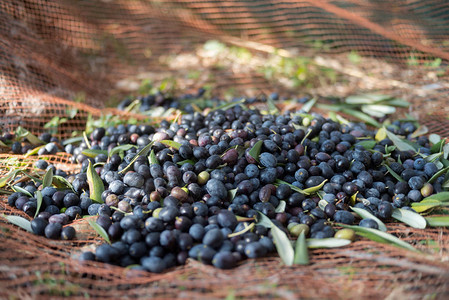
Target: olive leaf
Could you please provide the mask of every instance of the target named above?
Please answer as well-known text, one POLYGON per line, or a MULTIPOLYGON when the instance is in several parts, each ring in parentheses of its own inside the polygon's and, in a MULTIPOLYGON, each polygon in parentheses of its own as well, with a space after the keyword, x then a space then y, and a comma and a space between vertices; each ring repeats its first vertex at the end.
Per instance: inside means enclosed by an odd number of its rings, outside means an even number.
POLYGON ((268 110, 269 114, 273 114, 272 115, 279 113, 279 111, 275 104, 273 99, 271 97, 267 97, 267 102, 268 110))
POLYGON ((310 111, 317 101, 317 99, 316 98, 312 98, 312 99, 308 101, 304 104, 303 105, 301 109, 305 112, 308 113, 310 111))
POLYGON ((250 150, 249 153, 249 155, 253 158, 258 162, 259 162, 259 158, 261 150, 262 144, 263 146, 263 142, 262 140, 258 140, 250 150))
POLYGON ((396 108, 394 106, 381 104, 369 104, 367 105, 363 105, 361 109, 362 109, 362 111, 370 115, 381 118, 388 114, 392 114, 396 112, 396 108))
POLYGON ((156 157, 154 150, 151 150, 149 157, 149 161, 150 165, 155 164, 159 164, 159 163, 156 157))
POLYGON ((432 227, 449 227, 449 216, 434 216, 432 217, 426 217, 425 219, 428 225, 432 227))
POLYGON ((381 231, 376 229, 357 226, 342 224, 338 223, 334 225, 336 225, 345 228, 354 229, 355 233, 363 237, 365 237, 374 241, 382 243, 389 244, 406 249, 413 251, 419 251, 408 243, 403 241, 396 237, 386 232, 381 231))
POLYGON ((87 174, 87 181, 89 186, 90 194, 90 198, 94 201, 98 203, 103 203, 101 196, 104 191, 104 184, 102 180, 98 175, 96 171, 93 167, 91 161, 89 161, 89 163, 86 174, 87 174))
POLYGON ((33 197, 33 195, 28 191, 23 188, 20 187, 16 185, 17 186, 12 186, 11 188, 16 192, 18 192, 26 195, 30 197, 33 197))
POLYGON ((276 179, 275 183, 274 184, 275 186, 279 186, 280 184, 284 184, 288 185, 291 189, 299 193, 303 194, 308 195, 305 191, 289 183, 279 179, 276 179))
POLYGON ((372 94, 366 93, 368 94, 354 95, 348 96, 344 101, 348 104, 372 104, 390 99, 392 99, 392 97, 388 95, 376 94, 372 94))
POLYGON ((258 212, 257 221, 257 225, 259 225, 263 226, 267 228, 272 228, 270 227, 274 226, 274 225, 270 219, 262 213, 260 212, 258 212))
POLYGON ((195 161, 188 159, 186 160, 185 160, 177 162, 177 164, 182 166, 183 165, 186 163, 188 163, 192 165, 195 165, 195 161))
POLYGON ((34 217, 35 219, 39 213, 41 206, 42 206, 43 198, 41 191, 37 191, 35 192, 37 203, 36 211, 34 217))
POLYGON ((404 182, 404 178, 403 180, 400 175, 399 175, 395 172, 386 164, 384 164, 384 165, 390 174, 397 180, 401 182, 404 182))
POLYGON ((381 127, 383 128, 380 128, 377 132, 375 136, 375 140, 379 142, 380 141, 384 140, 387 136, 386 128, 385 127, 381 127))
POLYGON ((286 206, 286 202, 283 200, 282 199, 277 207, 276 206, 275 212, 278 213, 283 213, 285 210, 286 206))
POLYGON ((233 107, 244 103, 245 101, 245 99, 240 99, 240 100, 227 103, 224 104, 220 106, 216 107, 212 109, 211 109, 209 113, 218 110, 226 110, 233 107))
POLYGON ((19 216, 9 215, 4 215, 3 213, 2 217, 6 219, 9 222, 15 225, 20 227, 25 230, 32 233, 31 222, 24 218, 19 216))
POLYGON ((179 150, 179 148, 183 145, 179 143, 171 140, 163 140, 159 142, 169 147, 171 147, 177 150, 179 150))
POLYGON ((294 262, 294 264, 305 265, 309 264, 310 260, 309 261, 308 246, 305 238, 305 234, 303 230, 297 239, 295 246, 294 262))
POLYGON ((447 168, 444 168, 435 173, 428 181, 428 183, 432 183, 436 181, 436 179, 449 171, 449 167, 445 167, 447 168))
POLYGON ((357 143, 356 145, 362 146, 364 148, 368 150, 373 149, 374 147, 377 143, 376 141, 372 141, 368 140, 369 141, 362 141, 357 143))
POLYGON ((437 134, 433 134, 435 133, 431 134, 430 134, 428 138, 429 138, 429 140, 432 144, 436 144, 441 141, 441 136, 437 134))
POLYGON ((108 155, 107 154, 109 153, 105 150, 97 149, 85 149, 80 153, 88 157, 93 158, 94 158, 100 154, 108 155))
POLYGON ((393 211, 392 217, 397 220, 407 224, 413 228, 424 229, 426 228, 426 222, 425 218, 418 214, 412 211, 398 208, 395 208, 393 211))
POLYGON ((378 225, 379 230, 386 232, 387 230, 387 228, 385 224, 379 219, 375 216, 371 214, 371 213, 364 209, 355 207, 351 207, 351 209, 364 219, 371 219, 375 221, 378 225))
POLYGON ((4 187, 7 183, 14 179, 18 172, 22 170, 18 169, 11 169, 4 177, 0 179, 0 188, 4 187))
POLYGON ((424 135, 428 133, 428 127, 424 125, 421 126, 420 126, 411 134, 411 138, 416 138, 420 136, 424 135))
POLYGON ((31 144, 36 145, 40 145, 45 144, 44 142, 27 130, 19 126, 16 130, 16 137, 21 138, 26 138, 31 144))
POLYGON ((419 213, 427 211, 427 210, 442 206, 443 203, 442 202, 438 200, 433 200, 432 199, 428 200, 419 202, 412 203, 411 206, 415 211, 419 213))
POLYGON ((51 168, 49 168, 45 174, 43 178, 42 184, 43 188, 48 187, 50 187, 52 185, 53 175, 53 169, 51 168))
POLYGON ((342 112, 352 116, 361 120, 367 124, 378 128, 381 127, 381 124, 375 120, 375 119, 364 113, 356 110, 347 108, 343 108, 342 111, 342 112))
POLYGON ((410 143, 402 139, 393 133, 387 130, 386 133, 388 137, 393 143, 400 151, 411 151, 416 152, 417 147, 412 146, 410 143))
POLYGON ((35 148, 28 151, 24 156, 24 157, 28 157, 34 155, 38 153, 40 149, 45 147, 45 145, 40 145, 42 146, 35 147, 35 148))
POLYGON ((439 192, 441 193, 434 194, 427 197, 422 200, 421 202, 429 200, 437 200, 442 202, 446 202, 449 201, 449 192, 439 192))
POLYGON ((137 146, 136 145, 128 144, 123 144, 125 145, 120 145, 113 148, 108 154, 109 158, 110 157, 115 154, 119 154, 127 151, 133 148, 137 148, 137 146))
POLYGON ((237 188, 229 190, 228 191, 228 192, 230 200, 231 201, 234 199, 237 192, 237 188))
POLYGON ((294 251, 289 239, 288 238, 286 234, 276 226, 274 224, 271 228, 271 233, 278 253, 285 265, 290 266, 293 264, 294 258, 294 251))
POLYGON ((56 186, 58 188, 70 188, 73 192, 73 187, 71 183, 65 178, 61 176, 57 175, 54 175, 53 177, 52 184, 56 186))
POLYGON ((313 248, 311 249, 320 248, 336 248, 345 246, 350 244, 351 242, 350 240, 346 239, 334 238, 330 238, 318 239, 309 238, 307 241, 308 248, 313 248))
POLYGON ((303 190, 303 194, 304 193, 307 195, 313 194, 314 193, 321 189, 328 180, 329 179, 325 179, 324 181, 319 184, 319 185, 307 188, 303 190))
POLYGON ((83 141, 84 137, 82 136, 78 136, 76 137, 70 138, 66 140, 65 139, 62 143, 62 145, 66 146, 64 145, 79 143, 83 141))
POLYGON ((257 225, 261 225, 267 228, 271 228, 271 233, 278 253, 283 262, 288 266, 290 266, 293 264, 294 256, 294 251, 290 241, 285 233, 280 229, 266 216, 262 213, 258 211, 258 218, 257 225))
POLYGON ((111 244, 109 237, 107 233, 103 227, 102 227, 93 220, 88 220, 89 225, 96 231, 98 235, 99 235, 109 244, 111 244))
POLYGON ((147 156, 150 151, 151 148, 154 143, 155 142, 151 142, 139 151, 125 168, 118 172, 119 174, 123 174, 127 172, 127 171, 131 169, 134 163, 138 158, 140 156, 147 156))
POLYGON ((90 144, 89 140, 85 131, 83 131, 83 137, 84 141, 86 144, 89 150, 91 148, 91 144, 90 144))

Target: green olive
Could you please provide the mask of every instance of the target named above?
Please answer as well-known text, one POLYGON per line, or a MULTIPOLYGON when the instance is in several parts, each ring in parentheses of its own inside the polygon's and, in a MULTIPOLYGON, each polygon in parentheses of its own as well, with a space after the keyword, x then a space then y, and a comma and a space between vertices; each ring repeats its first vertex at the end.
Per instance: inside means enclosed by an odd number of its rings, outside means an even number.
POLYGON ((432 195, 433 191, 433 187, 432 184, 428 183, 425 183, 423 187, 421 189, 421 193, 424 198, 429 196, 432 195))
POLYGON ((206 184, 210 177, 210 176, 209 172, 205 171, 203 171, 199 173, 197 179, 198 184, 202 185, 206 184))
POLYGON ((334 236, 335 238, 346 239, 352 241, 356 240, 355 239, 355 231, 351 229, 345 228, 336 232, 334 236))
POLYGON ((289 230, 291 235, 296 236, 296 237, 300 235, 303 231, 306 236, 309 232, 309 226, 305 224, 299 224, 292 226, 289 230))

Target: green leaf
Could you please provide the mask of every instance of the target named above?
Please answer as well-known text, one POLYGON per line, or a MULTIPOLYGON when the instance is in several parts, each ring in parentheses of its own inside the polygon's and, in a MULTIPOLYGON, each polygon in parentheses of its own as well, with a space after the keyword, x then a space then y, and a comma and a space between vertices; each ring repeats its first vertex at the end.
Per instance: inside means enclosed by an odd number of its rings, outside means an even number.
POLYGON ((422 200, 421 202, 429 200, 437 200, 443 202, 448 202, 449 200, 449 192, 439 192, 441 193, 434 194, 427 197, 422 200))
POLYGON ((62 145, 66 146, 65 145, 78 143, 82 142, 84 138, 82 137, 84 136, 77 136, 79 137, 75 137, 64 140, 62 144, 62 145))
POLYGON ((150 165, 155 164, 159 164, 159 163, 154 152, 154 150, 151 150, 149 157, 149 161, 150 165))
POLYGON ((317 99, 316 98, 312 98, 312 99, 308 101, 303 105, 301 109, 307 113, 310 111, 317 101, 317 99))
POLYGON ((328 180, 329 179, 325 179, 323 182, 316 186, 310 187, 303 190, 304 193, 308 195, 315 193, 321 189, 328 180))
POLYGON ((246 223, 244 223, 245 228, 243 230, 229 234, 228 237, 229 238, 230 238, 241 235, 247 232, 253 228, 254 228, 255 224, 256 223, 251 223, 250 225, 246 225, 246 223))
POLYGON ((253 158, 258 162, 259 162, 259 158, 261 150, 262 144, 263 146, 263 142, 262 140, 258 140, 250 150, 249 153, 249 155, 253 158))
POLYGON ((348 96, 344 101, 348 104, 372 104, 376 103, 380 101, 384 101, 392 98, 392 97, 388 95, 372 94, 362 94, 360 95, 354 95, 348 96))
POLYGON ((11 169, 5 176, 0 179, 0 188, 4 187, 7 183, 14 179, 17 174, 20 170, 18 169, 11 169))
POLYGON ((171 147, 177 150, 179 150, 179 148, 183 145, 179 143, 171 140, 163 140, 159 142, 169 147, 171 147))
POLYGON ((403 151, 411 151, 416 152, 416 147, 414 147, 407 142, 400 138, 396 135, 393 133, 387 130, 386 132, 388 137, 393 143, 397 148, 398 150, 403 151))
POLYGON ((424 229, 426 228, 426 220, 420 215, 412 211, 398 208, 395 208, 393 211, 392 217, 397 220, 407 224, 413 228, 424 229))
POLYGON ((379 219, 366 210, 361 208, 351 207, 351 209, 364 219, 371 219, 375 221, 378 224, 379 230, 386 232, 387 230, 387 228, 385 224, 379 219))
POLYGON ((65 178, 61 176, 57 175, 54 175, 53 178, 52 183, 58 188, 70 188, 73 192, 73 187, 71 183, 65 178))
POLYGON ((93 220, 88 220, 89 225, 96 231, 98 235, 99 235, 109 244, 111 244, 109 237, 107 233, 103 227, 102 227, 93 220))
POLYGON ((46 144, 30 132, 27 130, 19 126, 16 130, 16 134, 18 138, 26 138, 31 144, 35 145, 39 145, 46 144))
POLYGON ((98 175, 96 171, 92 166, 91 161, 89 161, 89 164, 87 170, 87 181, 89 186, 90 194, 90 198, 94 201, 98 203, 103 203, 101 196, 104 191, 104 185, 102 180, 98 175))
POLYGON ((381 124, 375 120, 375 119, 364 113, 353 109, 343 108, 342 111, 343 112, 345 113, 361 120, 367 124, 375 127, 380 128, 381 126, 381 124))
POLYGON ((270 227, 274 226, 274 225, 270 219, 262 213, 260 212, 258 212, 258 216, 257 225, 259 225, 263 226, 267 228, 272 228, 270 227))
POLYGON ((129 165, 119 172, 117 173, 122 174, 123 174, 127 172, 127 171, 131 169, 134 163, 138 158, 140 156, 147 156, 150 151, 151 148, 154 143, 155 142, 151 142, 139 151, 131 161, 129 164, 127 164, 129 165))
POLYGON ((423 202, 424 201, 413 203, 412 202, 411 206, 415 211, 419 213, 424 212, 430 209, 442 206, 443 203, 441 201, 435 200, 428 200, 423 202))
POLYGON ((48 187, 50 187, 52 185, 53 177, 53 169, 51 168, 49 168, 45 174, 43 178, 42 184, 43 188, 48 187))
POLYGON ((270 97, 267 98, 267 102, 268 110, 269 114, 273 114, 272 115, 280 113, 279 112, 279 111, 275 104, 273 99, 270 97))
POLYGON ((399 99, 395 98, 397 99, 385 100, 386 104, 393 106, 399 107, 403 107, 406 108, 410 106, 410 103, 402 99, 399 99))
POLYGON ((209 113, 218 110, 226 110, 233 107, 244 103, 245 101, 245 99, 241 99, 241 100, 230 102, 222 105, 215 108, 211 109, 209 113))
POLYGON ((28 151, 25 155, 25 157, 28 157, 34 155, 38 153, 40 149, 45 147, 45 145, 40 146, 36 147, 35 148, 28 151))
POLYGON ((387 165, 385 163, 385 166, 389 173, 397 180, 401 182, 405 182, 404 179, 402 179, 400 175, 399 175, 395 172, 387 165))
POLYGON ((417 251, 413 246, 388 233, 379 230, 357 226, 343 224, 337 223, 339 224, 335 224, 344 228, 348 228, 352 229, 359 235, 367 238, 377 242, 389 244, 406 249, 413 251, 417 251))
POLYGON ((80 153, 88 157, 93 158, 94 158, 100 154, 108 155, 107 154, 109 153, 105 150, 95 149, 85 149, 80 153))
POLYGON ((441 136, 437 134, 433 134, 435 133, 431 134, 430 134, 428 138, 429 138, 429 140, 432 144, 436 144, 440 142, 441 140, 441 136))
POLYGON ((368 150, 375 148, 373 147, 378 143, 375 141, 369 140, 367 141, 362 141, 357 143, 356 145, 362 146, 363 147, 368 150))
POLYGON ((440 141, 431 146, 431 153, 437 153, 441 152, 441 150, 445 143, 445 139, 441 139, 440 141))
POLYGON ((432 217, 426 217, 427 224, 432 227, 449 227, 449 216, 436 216, 432 217))
POLYGON ((445 167, 447 168, 444 168, 440 170, 431 177, 428 181, 428 183, 432 183, 436 181, 437 178, 445 174, 449 171, 449 167, 445 167))
POLYGON ((18 186, 12 186, 12 189, 16 192, 18 192, 26 195, 30 197, 33 197, 33 195, 28 191, 18 186))
POLYGON ((3 213, 2 217, 6 219, 9 222, 24 229, 29 232, 33 232, 32 230, 30 221, 24 218, 19 216, 9 215, 4 215, 3 213))
POLYGON ((307 239, 308 248, 313 248, 311 249, 320 248, 336 248, 345 246, 350 244, 351 242, 350 240, 344 239, 334 238, 314 239, 311 238, 307 239))
POLYGON ((428 133, 428 127, 424 125, 421 126, 420 126, 411 134, 411 138, 416 138, 420 136, 424 135, 428 133))
POLYGON ((234 199, 237 192, 237 188, 229 190, 228 191, 228 192, 230 200, 231 201, 234 199))
POLYGON ((279 186, 280 184, 284 184, 288 185, 291 189, 299 193, 306 195, 308 195, 308 193, 307 193, 303 190, 302 190, 299 188, 287 182, 283 181, 279 179, 276 179, 275 186, 279 186))
POLYGON ((285 265, 289 266, 293 265, 294 257, 294 251, 289 239, 288 238, 286 234, 276 226, 274 224, 271 228, 271 233, 278 253, 285 265))
POLYGON ((295 264, 304 265, 308 265, 310 261, 309 258, 308 250, 308 246, 305 238, 305 234, 303 230, 297 239, 295 247, 294 261, 292 262, 295 264))
POLYGON ((137 148, 137 146, 135 145, 129 144, 125 144, 123 145, 117 146, 112 149, 108 154, 109 158, 110 157, 115 154, 118 154, 123 153, 133 148, 137 148))
POLYGON ((39 213, 41 206, 42 206, 43 198, 41 191, 36 191, 35 193, 37 202, 37 206, 36 211, 34 217, 35 219, 39 213))
POLYGON ((281 213, 285 212, 286 204, 287 203, 283 200, 282 199, 277 207, 276 206, 275 212, 277 213, 281 213))
POLYGON ((375 104, 371 105, 363 105, 361 110, 368 114, 374 112, 380 114, 384 116, 388 114, 392 114, 396 112, 396 108, 394 106, 379 104, 375 104))
POLYGON ((181 161, 176 163, 181 166, 186 163, 188 163, 192 165, 195 165, 195 161, 189 159, 185 160, 181 161))

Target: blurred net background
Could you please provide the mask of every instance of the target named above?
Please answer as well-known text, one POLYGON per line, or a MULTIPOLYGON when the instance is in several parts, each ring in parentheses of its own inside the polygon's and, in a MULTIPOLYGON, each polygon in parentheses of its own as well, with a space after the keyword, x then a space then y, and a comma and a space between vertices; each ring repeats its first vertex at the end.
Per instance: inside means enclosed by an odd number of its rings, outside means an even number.
MULTIPOLYGON (((127 96, 142 93, 142 86, 160 83, 167 79, 176 92, 193 91, 206 85, 215 96, 237 95, 252 96, 275 91, 285 97, 306 95, 343 97, 353 93, 374 92, 395 95, 411 102, 410 111, 433 132, 449 137, 447 98, 449 90, 449 3, 445 1, 386 1, 382 0, 310 1, 220 1, 58 0, 2 0, 0 4, 0 123, 4 131, 14 131, 19 125, 37 134, 45 131, 44 127, 55 115, 68 120, 58 128, 58 135, 66 139, 74 131, 83 131, 88 115, 95 117, 108 113, 138 120, 141 116, 107 108, 127 96)), ((424 256, 363 240, 343 249, 314 250, 311 266, 286 268, 275 258, 246 262, 233 271, 222 271, 193 262, 161 275, 131 273, 125 269, 93 263, 83 265, 70 258, 87 245, 98 243, 99 239, 80 222, 81 238, 73 243, 51 241, 28 234, 10 224, 0 223, 0 296, 19 299, 68 296, 98 298, 126 296, 211 299, 269 296, 275 298, 370 298, 449 298, 448 230, 443 228, 419 230, 396 224, 388 224, 389 230, 424 251, 424 256)), ((11 155, 1 154, 0 174, 5 174, 11 155)), ((1 213, 20 214, 2 201, 0 207, 1 213)), ((60 156, 52 160, 70 169, 68 157, 60 156)))

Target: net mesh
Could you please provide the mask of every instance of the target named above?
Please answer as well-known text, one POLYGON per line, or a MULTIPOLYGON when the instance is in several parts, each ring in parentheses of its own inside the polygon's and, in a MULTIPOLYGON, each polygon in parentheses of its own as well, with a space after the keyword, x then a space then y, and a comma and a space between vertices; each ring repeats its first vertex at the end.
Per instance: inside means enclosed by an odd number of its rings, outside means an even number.
MULTIPOLYGON (((68 119, 57 128, 58 137, 67 138, 75 131, 83 132, 87 118, 110 114, 123 119, 144 119, 141 115, 106 108, 128 94, 138 95, 142 79, 161 82, 163 78, 176 77, 176 90, 184 92, 210 85, 214 94, 254 95, 276 91, 285 96, 307 94, 344 96, 356 93, 373 91, 402 97, 412 104, 410 109, 431 132, 449 137, 447 98, 449 87, 447 65, 449 61, 449 2, 433 0, 409 1, 357 0, 332 1, 262 0, 258 1, 138 0, 89 1, 3 0, 0 4, 0 123, 4 131, 14 131, 19 125, 36 134, 42 133, 46 124, 55 116, 68 119), (270 74, 266 65, 301 56, 307 70, 315 75, 300 83, 287 80, 280 74, 270 74), (211 56, 205 44, 214 39, 229 47, 217 56, 211 56)), ((98 298, 126 296, 209 299, 229 297, 318 298, 445 298, 449 297, 448 232, 445 228, 420 230, 397 224, 388 224, 389 231, 414 245, 425 253, 418 255, 392 247, 361 240, 343 249, 313 250, 311 266, 285 268, 276 257, 244 262, 236 270, 222 271, 191 261, 186 265, 160 275, 144 274, 98 263, 80 263, 75 259, 80 250, 100 242, 99 238, 87 228, 85 221, 77 221, 78 239, 73 242, 51 241, 27 233, 8 223, 0 222, 0 296, 20 299, 68 296, 98 298)), ((0 154, 0 174, 5 174, 10 166, 19 163, 29 169, 36 158, 0 154)), ((68 172, 77 169, 63 153, 47 158, 68 172)), ((0 213, 27 216, 8 206, 2 196, 0 213)))

